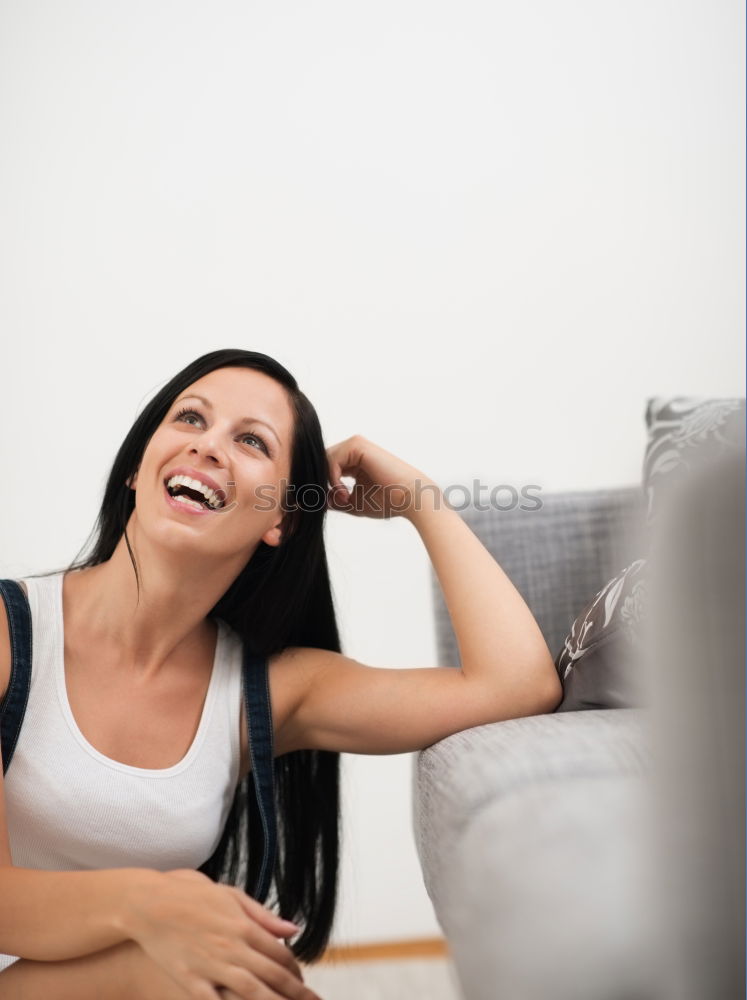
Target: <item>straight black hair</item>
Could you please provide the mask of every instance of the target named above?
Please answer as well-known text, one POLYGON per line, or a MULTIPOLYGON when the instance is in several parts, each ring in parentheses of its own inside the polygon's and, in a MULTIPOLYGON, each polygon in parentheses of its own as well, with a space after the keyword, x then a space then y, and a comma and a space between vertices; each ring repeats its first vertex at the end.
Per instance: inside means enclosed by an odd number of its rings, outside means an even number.
MULTIPOLYGON (((300 749, 273 759, 278 845, 267 906, 278 904, 281 917, 303 925, 302 934, 289 946, 296 958, 308 963, 320 957, 329 942, 337 900, 340 834, 339 752, 300 749)), ((323 536, 325 502, 300 504, 284 513, 281 542, 276 548, 261 541, 246 566, 207 616, 225 620, 254 652, 267 658, 291 646, 305 646, 341 652, 323 536)), ((81 551, 91 546, 90 554, 66 567, 66 571, 92 567, 110 559, 120 539, 124 536, 139 588, 139 575, 125 526, 135 505, 135 493, 127 484, 138 468, 147 445, 178 395, 209 372, 229 366, 257 369, 278 381, 285 389, 295 417, 290 466, 290 487, 324 498, 327 492, 328 462, 317 412, 286 368, 266 354, 239 349, 223 349, 204 354, 176 374, 142 410, 120 447, 109 474, 96 523, 81 551)), ((259 875, 264 834, 251 772, 239 782, 218 847, 199 870, 217 882, 230 884, 250 893, 259 875)))

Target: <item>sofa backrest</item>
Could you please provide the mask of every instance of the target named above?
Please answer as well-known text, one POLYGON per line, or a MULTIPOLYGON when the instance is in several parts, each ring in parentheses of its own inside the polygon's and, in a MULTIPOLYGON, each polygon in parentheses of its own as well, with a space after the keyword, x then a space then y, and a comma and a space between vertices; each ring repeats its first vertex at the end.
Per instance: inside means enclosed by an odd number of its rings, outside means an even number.
MULTIPOLYGON (((538 509, 489 510, 483 511, 470 507, 459 513, 497 561, 532 610, 553 655, 557 655, 575 617, 609 579, 635 559, 644 557, 644 532, 645 500, 639 485, 589 491, 559 492, 540 495, 542 506, 538 509)), ((440 666, 461 665, 455 636, 435 573, 431 570, 431 582, 440 666)), ((521 500, 525 507, 533 507, 533 501, 521 500)))

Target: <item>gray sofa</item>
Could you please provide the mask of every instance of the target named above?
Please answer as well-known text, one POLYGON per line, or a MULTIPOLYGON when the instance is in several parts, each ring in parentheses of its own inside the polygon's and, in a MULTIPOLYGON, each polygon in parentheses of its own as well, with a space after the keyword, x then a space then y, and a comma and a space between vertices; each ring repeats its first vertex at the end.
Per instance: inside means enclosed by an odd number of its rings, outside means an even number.
MULTIPOLYGON (((658 904, 661 884, 652 845, 651 714, 648 707, 563 712, 499 722, 458 733, 413 756, 413 827, 425 885, 446 938, 465 1000, 681 1000, 687 995, 681 983, 670 990, 662 966, 661 925, 671 914, 658 904)), ((646 552, 643 490, 634 486, 595 491, 545 494, 541 510, 481 511, 470 508, 461 515, 499 562, 531 608, 554 655, 560 650, 573 619, 611 577, 646 552)), ((437 581, 431 576, 440 663, 459 664, 457 644, 437 581)), ((669 666, 673 678, 679 665, 669 666)))

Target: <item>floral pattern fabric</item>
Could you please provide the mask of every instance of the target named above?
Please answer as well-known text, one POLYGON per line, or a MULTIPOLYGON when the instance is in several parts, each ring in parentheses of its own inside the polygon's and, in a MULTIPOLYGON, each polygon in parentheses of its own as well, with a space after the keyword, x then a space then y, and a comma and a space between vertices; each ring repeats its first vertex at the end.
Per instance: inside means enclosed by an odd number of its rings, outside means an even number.
POLYGON ((557 711, 567 711, 596 708, 631 707, 638 703, 630 661, 639 649, 641 630, 645 618, 647 578, 645 558, 634 560, 603 587, 575 620, 560 652, 556 658, 555 665, 563 685, 564 697, 557 711))
POLYGON ((654 398, 648 401, 645 416, 648 438, 643 467, 643 483, 647 504, 647 522, 649 527, 654 524, 661 494, 676 488, 685 481, 692 472, 735 448, 745 449, 745 400, 741 398, 709 399, 697 397, 654 398))
MULTIPOLYGON (((641 645, 647 605, 647 559, 639 558, 623 569, 600 590, 576 618, 554 663, 564 687, 564 697, 557 711, 597 708, 636 707, 640 702, 641 645)), ((643 487, 646 497, 646 524, 650 530, 654 527, 665 496, 685 482, 691 475, 732 450, 745 448, 745 400, 741 398, 678 397, 653 397, 647 401, 645 419, 648 437, 643 466, 643 487)))

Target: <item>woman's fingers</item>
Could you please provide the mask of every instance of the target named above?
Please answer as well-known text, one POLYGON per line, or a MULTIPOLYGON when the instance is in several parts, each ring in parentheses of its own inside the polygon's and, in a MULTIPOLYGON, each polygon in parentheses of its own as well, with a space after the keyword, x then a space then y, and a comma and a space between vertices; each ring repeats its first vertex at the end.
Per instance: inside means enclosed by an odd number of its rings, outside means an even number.
POLYGON ((133 941, 127 941, 117 948, 126 953, 126 973, 127 995, 144 1000, 183 1000, 193 996, 202 1000, 215 1000, 216 996, 231 1000, 320 1000, 319 996, 308 989, 296 978, 276 967, 261 955, 255 954, 250 957, 251 969, 233 964, 218 971, 209 978, 192 979, 188 987, 175 981, 164 969, 143 952, 142 948, 133 941))
POLYGON ((238 994, 240 998, 264 999, 265 993, 257 990, 257 982, 261 983, 266 991, 268 1000, 278 998, 278 1000, 321 1000, 316 993, 293 975, 257 951, 251 957, 251 967, 247 968, 232 964, 227 972, 221 976, 221 985, 238 994))
POLYGON ((363 440, 360 436, 356 435, 327 449, 328 463, 332 472, 331 480, 332 484, 339 483, 341 475, 355 475, 359 468, 362 458, 362 446, 363 440))
POLYGON ((421 486, 438 495, 439 488, 436 483, 420 470, 373 442, 358 434, 327 449, 328 461, 332 482, 339 482, 340 474, 354 477, 356 485, 347 495, 341 491, 330 491, 329 505, 332 509, 367 517, 379 518, 397 516, 409 517, 412 511, 421 486))
POLYGON ((204 990, 210 986, 210 997, 214 1000, 215 993, 210 983, 224 985, 243 997, 259 1000, 278 982, 284 987, 279 992, 283 1000, 310 999, 313 994, 304 992, 301 970, 291 950, 278 939, 298 932, 300 928, 278 917, 254 898, 236 887, 215 883, 195 870, 178 870, 166 874, 166 891, 143 908, 137 939, 146 954, 181 986, 197 998, 208 1000, 204 990), (262 970, 271 976, 266 988, 262 970), (224 975, 232 975, 236 981, 225 979, 224 975))
POLYGON ((343 505, 350 503, 350 492, 348 488, 342 481, 342 467, 336 459, 330 457, 329 464, 329 480, 331 484, 331 488, 329 492, 328 502, 329 506, 335 509, 339 503, 343 505))
POLYGON ((303 979, 301 970, 292 952, 288 946, 280 942, 256 922, 249 921, 244 930, 243 937, 253 950, 264 956, 279 968, 282 968, 302 983, 303 979))
POLYGON ((331 484, 335 485, 340 483, 341 475, 341 467, 338 461, 330 456, 329 463, 329 467, 330 473, 329 477, 331 484))
POLYGON ((278 917, 269 911, 259 902, 236 888, 235 892, 244 910, 251 919, 256 922, 256 933, 254 943, 262 946, 263 950, 272 957, 274 961, 283 964, 289 969, 302 981, 302 975, 301 970, 291 950, 285 945, 278 941, 275 932, 287 938, 292 935, 299 932, 300 928, 290 922, 278 917))
POLYGON ((281 936, 287 937, 299 932, 302 929, 290 921, 284 919, 275 914, 254 898, 236 887, 227 887, 235 893, 247 914, 269 928, 278 929, 281 936))
MULTIPOLYGON (((220 987, 217 990, 218 996, 223 1000, 246 1000, 246 997, 236 993, 232 989, 220 987)), ((269 988, 261 996, 261 1000, 285 1000, 287 999, 269 988)), ((260 1000, 260 995, 256 991, 250 994, 253 1000, 260 1000)))

